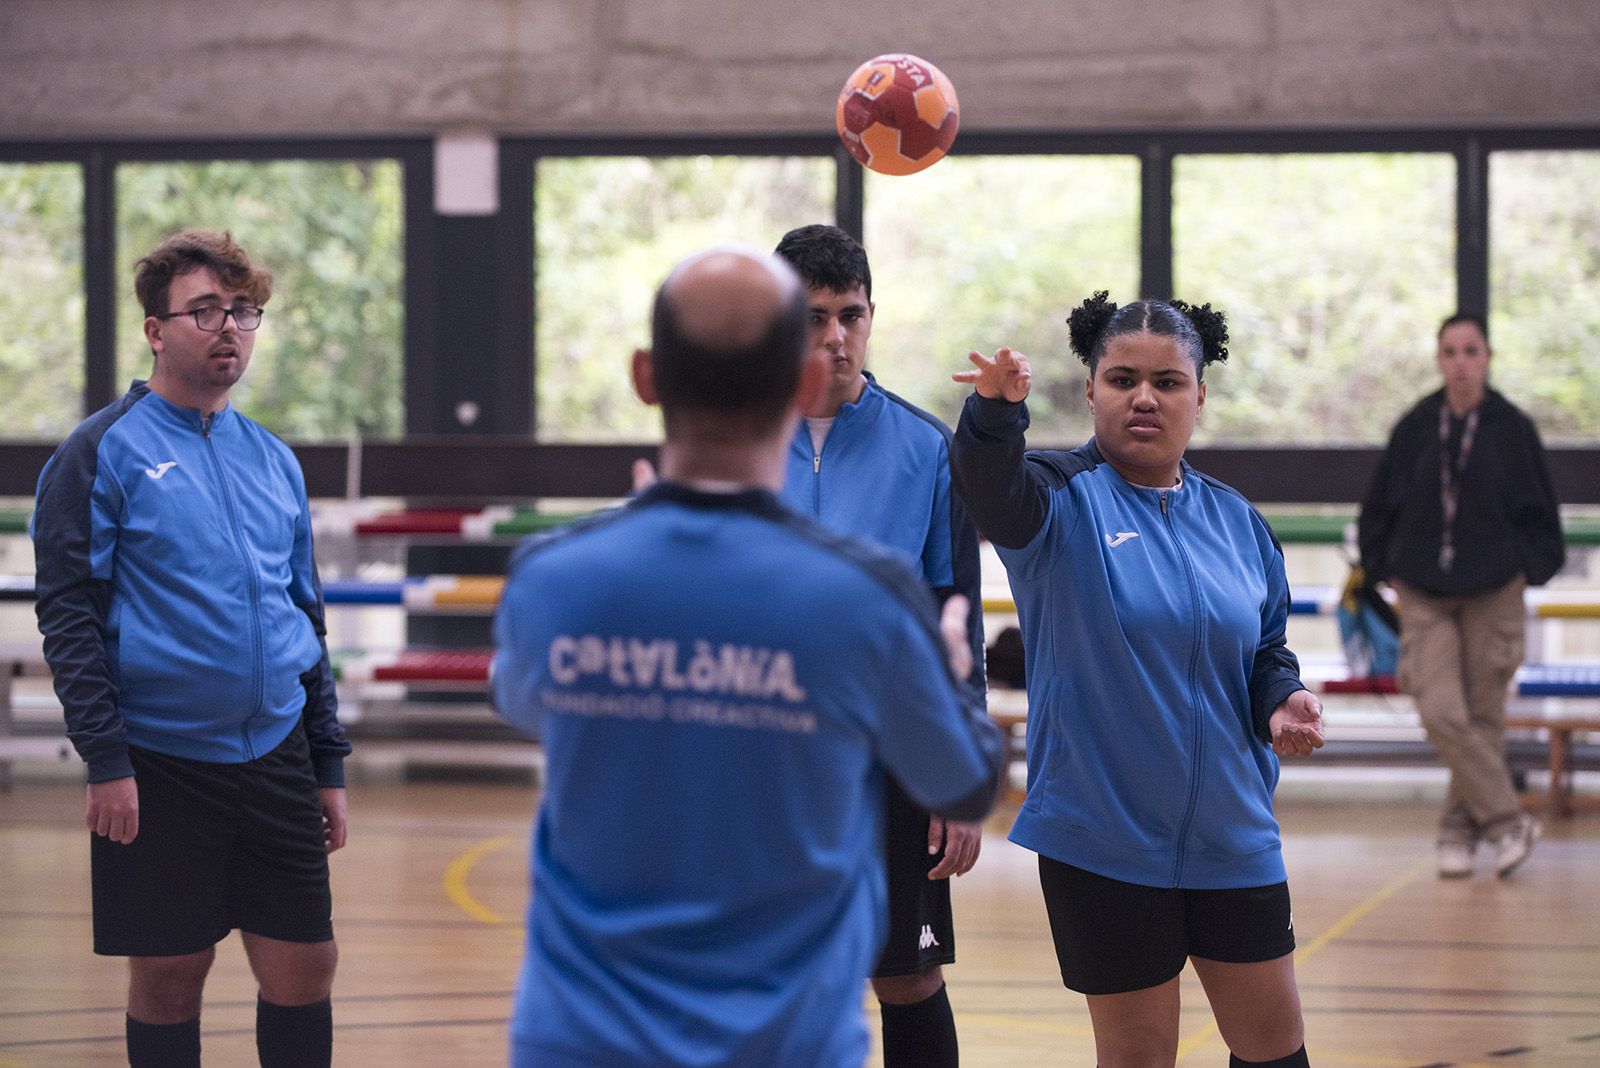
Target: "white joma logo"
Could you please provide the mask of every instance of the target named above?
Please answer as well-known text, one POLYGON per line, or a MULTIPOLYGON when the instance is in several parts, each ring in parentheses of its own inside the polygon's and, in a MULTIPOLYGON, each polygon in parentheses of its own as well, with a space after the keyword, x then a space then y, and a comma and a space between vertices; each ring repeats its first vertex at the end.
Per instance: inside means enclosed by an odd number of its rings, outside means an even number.
POLYGON ((940 945, 933 933, 930 925, 922 925, 919 941, 919 948, 924 949, 940 945))
POLYGON ((1109 548, 1114 548, 1118 547, 1131 539, 1139 536, 1137 532, 1127 531, 1116 532, 1115 536, 1109 533, 1104 535, 1105 541, 1109 548))
POLYGON ((160 480, 169 470, 177 465, 177 461, 166 461, 158 464, 155 469, 146 468, 144 472, 147 476, 154 480, 160 480))

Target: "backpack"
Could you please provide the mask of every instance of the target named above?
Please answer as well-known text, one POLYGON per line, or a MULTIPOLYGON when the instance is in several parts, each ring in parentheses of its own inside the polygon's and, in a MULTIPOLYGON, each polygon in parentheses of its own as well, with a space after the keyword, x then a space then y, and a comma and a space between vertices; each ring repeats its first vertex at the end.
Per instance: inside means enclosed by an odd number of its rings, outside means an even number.
POLYGON ((1344 653, 1351 676, 1394 676, 1398 665, 1399 651, 1399 620, 1394 610, 1374 583, 1367 581, 1363 568, 1356 566, 1351 569, 1341 595, 1336 614, 1344 653))

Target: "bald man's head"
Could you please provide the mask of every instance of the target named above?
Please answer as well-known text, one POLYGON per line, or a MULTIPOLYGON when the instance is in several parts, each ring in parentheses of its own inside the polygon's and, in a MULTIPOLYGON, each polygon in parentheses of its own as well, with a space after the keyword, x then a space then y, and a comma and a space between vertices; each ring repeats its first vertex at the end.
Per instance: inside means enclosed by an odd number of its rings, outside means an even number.
POLYGON ((795 394, 807 348, 808 332, 806 294, 793 270, 774 257, 743 247, 723 246, 690 257, 675 267, 657 293, 653 312, 651 362, 654 384, 671 436, 677 415, 690 414, 702 425, 722 423, 729 432, 744 436, 765 436, 782 417, 795 394))

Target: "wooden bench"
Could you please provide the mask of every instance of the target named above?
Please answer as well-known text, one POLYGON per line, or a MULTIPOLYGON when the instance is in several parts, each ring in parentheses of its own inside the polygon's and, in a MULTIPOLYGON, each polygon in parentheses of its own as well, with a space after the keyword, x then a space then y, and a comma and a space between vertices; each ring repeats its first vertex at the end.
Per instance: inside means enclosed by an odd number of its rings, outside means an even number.
POLYGON ((1600 731, 1600 715, 1578 715, 1508 710, 1505 722, 1506 729, 1525 729, 1542 731, 1548 733, 1549 787, 1545 804, 1549 815, 1555 818, 1569 817, 1575 813, 1573 741, 1574 734, 1600 731))
MULTIPOLYGON (((1600 731, 1600 714, 1522 706, 1509 708, 1505 720, 1506 729, 1541 731, 1547 733, 1548 749, 1549 792, 1545 802, 1549 814, 1557 819, 1570 816, 1575 812, 1573 741, 1574 735, 1600 731)), ((1513 682, 1513 692, 1519 699, 1532 700, 1547 698, 1600 698, 1600 665, 1524 665, 1513 682)), ((1398 690, 1391 675, 1326 679, 1319 684, 1324 694, 1377 695, 1397 694, 1398 690)))

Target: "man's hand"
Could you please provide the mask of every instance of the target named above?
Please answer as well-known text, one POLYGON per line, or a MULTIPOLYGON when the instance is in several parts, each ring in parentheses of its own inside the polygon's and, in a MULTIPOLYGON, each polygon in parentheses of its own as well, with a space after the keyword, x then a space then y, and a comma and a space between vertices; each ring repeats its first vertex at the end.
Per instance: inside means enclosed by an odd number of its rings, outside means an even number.
POLYGON ((136 838, 139 828, 139 799, 135 780, 132 776, 88 785, 85 824, 94 833, 120 844, 129 844, 136 838))
POLYGON ((967 624, 971 607, 967 598, 959 593, 948 598, 941 610, 940 623, 940 632, 946 646, 948 660, 952 671, 957 680, 963 681, 969 678, 973 669, 973 655, 969 640, 967 624))
POLYGON ((658 479, 657 473, 653 464, 647 458, 640 458, 635 460, 631 466, 631 475, 632 489, 635 494, 643 492, 653 486, 658 479))
POLYGON ((1268 722, 1274 751, 1279 755, 1308 755, 1325 744, 1322 720, 1322 704, 1313 693, 1302 689, 1290 695, 1273 713, 1268 722))
POLYGON ((326 849, 330 853, 343 847, 347 840, 347 811, 346 792, 344 788, 318 788, 318 794, 323 816, 326 849))
POLYGON ((1031 369, 1027 357, 1006 347, 997 350, 993 360, 976 351, 970 352, 968 358, 976 370, 952 373, 952 380, 973 385, 979 395, 989 399, 1002 399, 1013 403, 1022 401, 1028 396, 1031 380, 1031 369))
POLYGON ((929 880, 946 879, 952 875, 963 875, 973 867, 978 858, 981 846, 982 822, 948 821, 935 816, 930 818, 928 849, 930 855, 937 854, 942 844, 945 851, 944 856, 928 875, 929 880))

